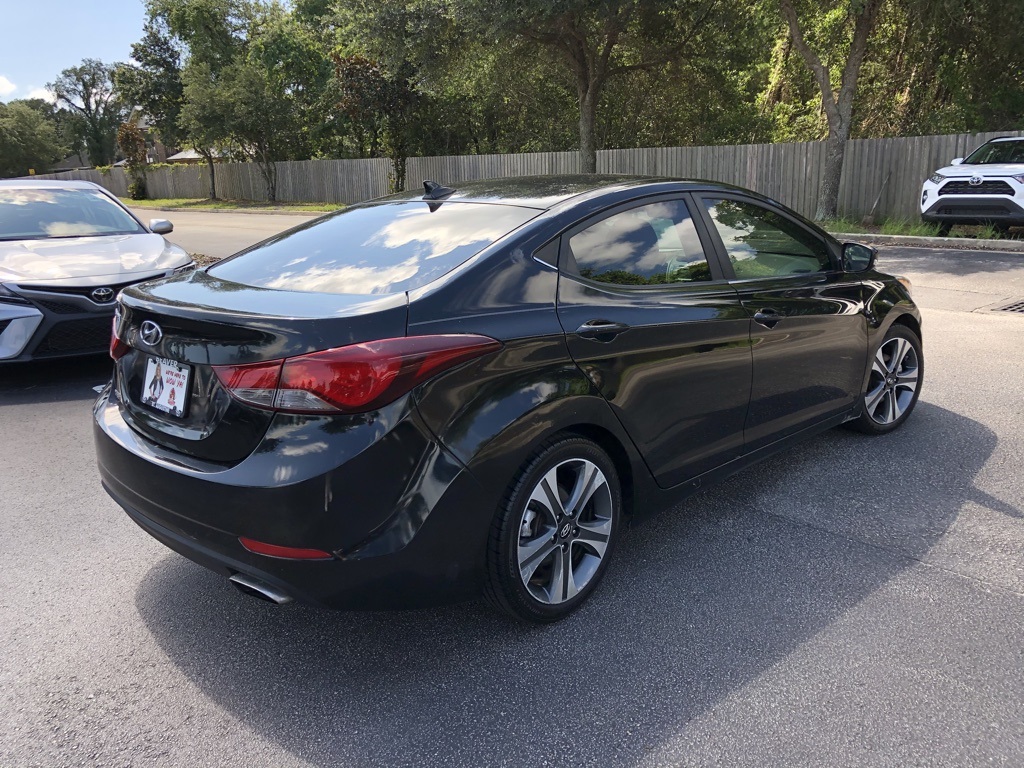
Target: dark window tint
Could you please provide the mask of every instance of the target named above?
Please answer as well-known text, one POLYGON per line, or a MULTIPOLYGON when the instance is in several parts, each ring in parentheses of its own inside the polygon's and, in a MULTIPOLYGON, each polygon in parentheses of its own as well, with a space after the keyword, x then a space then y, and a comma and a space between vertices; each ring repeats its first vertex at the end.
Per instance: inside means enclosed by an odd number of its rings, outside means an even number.
POLYGON ((707 280, 711 279, 710 269, 688 209, 682 200, 670 200, 641 206, 609 216, 570 237, 568 241, 570 261, 567 268, 585 278, 597 281, 625 285, 652 285, 707 280))
POLYGON ((0 188, 0 240, 43 239, 122 234, 136 234, 146 232, 123 208, 104 193, 93 188, 68 189, 37 187, 0 188))
POLYGON ((1024 164, 1024 141, 1004 141, 1002 142, 991 142, 983 145, 964 160, 964 164, 1024 164))
POLYGON ((817 272, 830 269, 831 265, 826 244, 802 227, 773 211, 754 204, 728 199, 705 199, 705 204, 725 247, 737 278, 742 279, 782 276, 817 272))
POLYGON ((443 275, 539 213, 536 209, 488 204, 411 202, 377 205, 348 209, 281 234, 250 250, 210 268, 210 273, 223 279, 252 286, 295 291, 346 294, 386 294, 416 289, 443 275))

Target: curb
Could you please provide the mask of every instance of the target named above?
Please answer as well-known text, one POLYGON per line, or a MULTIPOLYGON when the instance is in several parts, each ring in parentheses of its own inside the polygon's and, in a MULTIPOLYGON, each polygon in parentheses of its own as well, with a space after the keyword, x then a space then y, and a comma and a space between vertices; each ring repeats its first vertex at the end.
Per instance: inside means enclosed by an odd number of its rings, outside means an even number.
POLYGON ((141 207, 135 207, 127 206, 136 213, 140 213, 148 211, 170 213, 178 213, 182 212, 189 213, 195 212, 200 213, 240 213, 254 215, 265 215, 270 214, 275 215, 315 217, 325 215, 335 211, 300 211, 265 209, 237 208, 209 209, 171 208, 141 207))
POLYGON ((924 236, 905 236, 858 233, 830 233, 841 241, 859 242, 868 245, 885 245, 909 247, 939 248, 963 250, 979 250, 1024 253, 1024 241, 1016 240, 928 237, 924 236))

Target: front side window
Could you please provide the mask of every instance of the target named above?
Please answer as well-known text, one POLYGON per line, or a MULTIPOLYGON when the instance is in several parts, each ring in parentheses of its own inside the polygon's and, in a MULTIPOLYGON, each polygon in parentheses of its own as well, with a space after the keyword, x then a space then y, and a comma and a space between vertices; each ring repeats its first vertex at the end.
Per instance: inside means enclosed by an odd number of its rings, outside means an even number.
POLYGON ((831 269, 831 263, 826 243, 795 223, 773 211, 755 204, 729 199, 705 199, 704 204, 722 240, 737 279, 750 279, 814 273, 831 269))
POLYGON ((47 187, 13 187, 0 189, 0 240, 48 239, 146 233, 142 226, 113 200, 100 190, 86 188, 66 189, 47 187))
POLYGON ((568 241, 569 263, 566 268, 589 280, 622 285, 659 285, 711 280, 710 268, 686 204, 680 200, 670 200, 641 206, 614 214, 569 237, 568 241))
POLYGON ((494 204, 421 202, 417 201, 350 208, 288 231, 210 268, 208 273, 223 279, 251 286, 292 291, 343 294, 390 294, 413 290, 439 278, 540 213, 537 209, 494 204))

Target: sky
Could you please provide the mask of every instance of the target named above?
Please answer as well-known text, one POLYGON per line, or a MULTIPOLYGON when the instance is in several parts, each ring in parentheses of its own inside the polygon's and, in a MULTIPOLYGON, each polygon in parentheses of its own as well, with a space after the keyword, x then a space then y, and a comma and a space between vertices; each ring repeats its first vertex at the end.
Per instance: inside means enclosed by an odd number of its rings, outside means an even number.
POLYGON ((54 80, 63 69, 77 65, 85 58, 96 58, 108 64, 129 59, 131 44, 141 39, 145 13, 143 0, 0 0, 0 101, 5 102, 20 98, 45 97, 44 85, 54 80))

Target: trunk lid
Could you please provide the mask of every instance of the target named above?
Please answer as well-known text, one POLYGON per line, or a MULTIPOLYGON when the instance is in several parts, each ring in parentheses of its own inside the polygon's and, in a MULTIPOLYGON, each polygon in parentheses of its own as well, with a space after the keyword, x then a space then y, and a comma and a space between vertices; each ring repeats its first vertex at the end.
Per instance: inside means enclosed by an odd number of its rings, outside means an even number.
POLYGON ((273 419, 273 412, 239 403, 220 385, 212 366, 269 361, 370 340, 406 336, 407 298, 405 293, 372 296, 306 293, 252 287, 216 278, 200 270, 182 276, 126 288, 120 299, 119 336, 132 348, 115 364, 118 392, 128 421, 135 430, 166 448, 207 461, 231 464, 249 455, 258 445, 273 419), (171 390, 185 392, 170 407, 180 409, 180 415, 165 412, 171 390), (162 383, 154 405, 152 383, 158 362, 162 383), (145 340, 141 331, 147 320, 159 327, 159 334, 150 333, 145 340), (182 386, 178 367, 184 367, 187 382, 182 386), (171 386, 176 379, 181 389, 171 386))

